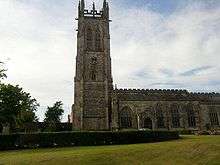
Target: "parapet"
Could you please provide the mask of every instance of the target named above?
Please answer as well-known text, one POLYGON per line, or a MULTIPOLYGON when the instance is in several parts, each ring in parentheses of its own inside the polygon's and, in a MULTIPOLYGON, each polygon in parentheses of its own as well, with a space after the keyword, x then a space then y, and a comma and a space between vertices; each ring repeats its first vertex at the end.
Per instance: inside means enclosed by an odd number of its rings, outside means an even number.
POLYGON ((204 102, 205 101, 209 101, 220 100, 220 93, 202 93, 188 92, 187 90, 183 89, 115 89, 113 92, 119 99, 124 100, 146 101, 147 100, 167 101, 200 101, 204 102))
POLYGON ((211 92, 211 93, 197 92, 198 93, 194 92, 190 92, 191 95, 201 96, 205 96, 216 97, 220 97, 220 93, 211 92))
POLYGON ((176 92, 176 94, 183 93, 187 93, 185 94, 190 93, 186 90, 182 89, 115 89, 114 91, 118 93, 122 92, 123 94, 123 92, 130 93, 171 93, 175 94, 176 92))
POLYGON ((105 1, 107 0, 104 0, 103 5, 102 11, 101 9, 100 11, 96 10, 94 1, 93 4, 92 10, 85 9, 85 4, 84 0, 82 0, 79 2, 78 11, 78 17, 91 17, 96 18, 94 17, 103 18, 109 19, 109 7, 107 2, 105 1))

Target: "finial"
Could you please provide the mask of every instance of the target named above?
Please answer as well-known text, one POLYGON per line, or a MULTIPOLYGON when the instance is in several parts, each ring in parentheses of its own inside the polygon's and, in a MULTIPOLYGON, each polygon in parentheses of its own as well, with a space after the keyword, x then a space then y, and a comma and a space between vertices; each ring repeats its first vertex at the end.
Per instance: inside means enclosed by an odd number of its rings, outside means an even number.
POLYGON ((93 12, 93 17, 95 17, 95 3, 93 1, 93 7, 92 14, 93 12))
POLYGON ((106 8, 106 4, 107 6, 106 0, 104 0, 103 3, 103 9, 106 8))
POLYGON ((105 1, 107 0, 104 0, 103 3, 103 16, 105 19, 109 19, 109 11, 108 2, 105 1))
POLYGON ((95 11, 95 3, 93 1, 93 11, 95 11))
POLYGON ((81 9, 81 4, 80 0, 79 0, 78 7, 78 9, 81 9))
POLYGON ((81 11, 81 5, 79 0, 78 9, 78 17, 80 17, 81 13, 80 15, 81 11))
POLYGON ((107 10, 107 17, 109 20, 109 7, 108 2, 106 6, 107 10))
POLYGON ((81 0, 81 11, 85 12, 84 11, 85 7, 85 1, 83 0, 81 0))

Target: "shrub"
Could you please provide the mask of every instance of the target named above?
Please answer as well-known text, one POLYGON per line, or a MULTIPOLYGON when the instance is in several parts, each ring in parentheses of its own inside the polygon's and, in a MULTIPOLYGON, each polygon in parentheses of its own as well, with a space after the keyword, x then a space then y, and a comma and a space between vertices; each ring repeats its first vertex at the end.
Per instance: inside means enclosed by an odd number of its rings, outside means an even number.
POLYGON ((16 144, 18 144, 17 141, 19 139, 19 135, 0 135, 0 150, 3 150, 16 149, 18 145, 16 144))
POLYGON ((185 129, 186 130, 181 130, 180 129, 179 134, 184 135, 190 135, 194 134, 194 131, 193 130, 189 130, 185 129))
POLYGON ((69 132, 47 133, 42 133, 22 134, 0 135, 0 150, 17 149, 27 148, 48 147, 55 147, 76 146, 108 145, 115 144, 129 144, 138 143, 155 142, 176 139, 180 138, 178 132, 160 131, 133 131, 113 132, 104 132, 69 132))

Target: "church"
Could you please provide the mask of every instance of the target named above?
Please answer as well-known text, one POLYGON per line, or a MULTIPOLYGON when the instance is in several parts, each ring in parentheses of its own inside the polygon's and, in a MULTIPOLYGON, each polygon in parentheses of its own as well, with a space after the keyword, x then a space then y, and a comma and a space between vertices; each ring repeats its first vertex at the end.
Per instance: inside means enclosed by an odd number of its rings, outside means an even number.
POLYGON ((72 107, 72 112, 73 130, 112 130, 131 129, 170 130, 205 130, 220 129, 220 93, 193 93, 186 90, 166 89, 118 89, 113 87, 113 83, 111 65, 110 47, 109 12, 109 4, 104 0, 103 7, 100 11, 96 10, 94 2, 93 4, 93 8, 90 10, 85 9, 85 4, 84 0, 80 0, 78 8, 78 19, 76 70, 74 81, 74 104, 72 107))

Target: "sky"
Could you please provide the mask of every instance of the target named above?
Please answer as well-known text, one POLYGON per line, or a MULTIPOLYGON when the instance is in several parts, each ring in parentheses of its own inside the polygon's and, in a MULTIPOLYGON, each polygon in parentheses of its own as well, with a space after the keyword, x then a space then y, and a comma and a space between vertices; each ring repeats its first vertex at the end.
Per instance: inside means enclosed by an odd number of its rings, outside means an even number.
MULTIPOLYGON (((220 0, 214 0, 124 0, 109 0, 111 22, 110 26, 111 34, 111 51, 113 78, 114 83, 119 88, 186 89, 193 92, 220 92, 220 0)), ((73 102, 76 48, 76 46, 77 12, 78 0, 0 0, 0 61, 5 62, 8 77, 5 83, 18 84, 37 99, 41 106, 37 112, 38 116, 42 122, 47 107, 59 100, 63 101, 65 112, 62 121, 67 121, 67 116, 71 111, 71 106, 73 102)), ((86 2, 86 8, 91 9, 93 0, 85 0, 86 2)), ((96 4, 97 9, 101 9, 102 0, 94 0, 96 4)))

